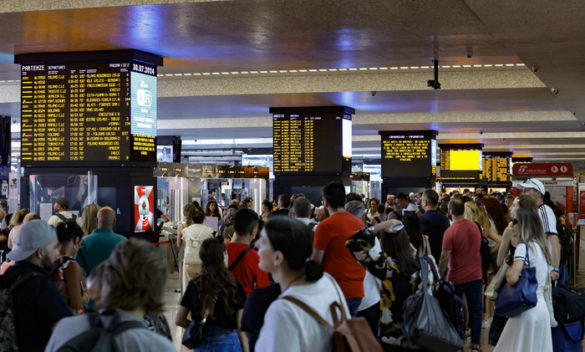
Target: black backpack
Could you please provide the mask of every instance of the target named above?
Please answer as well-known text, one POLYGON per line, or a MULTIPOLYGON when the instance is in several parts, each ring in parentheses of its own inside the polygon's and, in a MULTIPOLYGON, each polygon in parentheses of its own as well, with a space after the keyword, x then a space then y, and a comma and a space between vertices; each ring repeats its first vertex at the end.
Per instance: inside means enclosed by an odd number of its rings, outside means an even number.
POLYGON ((557 219, 557 233, 559 240, 561 248, 561 252, 560 263, 561 264, 567 263, 573 256, 574 244, 574 235, 572 231, 567 227, 561 223, 560 219, 557 219))
POLYGON ((14 317, 14 309, 12 299, 12 292, 19 286, 32 277, 42 275, 34 272, 32 273, 24 274, 16 278, 15 282, 9 282, 4 275, 0 275, 0 326, 2 327, 0 330, 0 351, 7 352, 18 352, 19 350, 16 338, 16 329, 14 317))
POLYGON ((55 216, 57 216, 63 223, 67 224, 71 224, 76 223, 76 219, 78 217, 74 214, 73 213, 71 218, 68 218, 63 215, 59 213, 56 213, 55 216))
POLYGON ((478 227, 480 231, 481 237, 481 245, 480 250, 482 266, 483 281, 486 283, 488 278, 487 274, 492 260, 492 256, 490 250, 488 239, 484 236, 483 231, 479 223, 475 222, 478 227))
POLYGON ((566 286, 552 287, 552 294, 555 320, 556 319, 559 326, 563 331, 568 340, 575 343, 582 341, 585 336, 585 329, 581 329, 582 331, 580 338, 578 340, 574 340, 567 331, 565 324, 585 320, 585 292, 583 289, 566 286))
POLYGON ((90 329, 72 338, 59 348, 57 352, 87 352, 94 351, 98 352, 105 351, 118 351, 114 342, 114 337, 118 334, 127 330, 138 328, 147 329, 145 323, 138 321, 126 321, 120 322, 120 314, 116 311, 107 310, 109 311, 91 312, 86 315, 90 325, 90 329), (104 327, 103 316, 113 316, 112 321, 104 327))

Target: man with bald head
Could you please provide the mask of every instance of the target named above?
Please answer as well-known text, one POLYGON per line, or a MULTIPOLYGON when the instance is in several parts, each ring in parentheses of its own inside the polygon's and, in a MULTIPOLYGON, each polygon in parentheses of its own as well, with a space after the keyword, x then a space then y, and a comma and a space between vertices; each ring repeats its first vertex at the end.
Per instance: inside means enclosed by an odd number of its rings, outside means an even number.
POLYGON ((97 214, 97 228, 87 236, 82 239, 81 247, 75 258, 80 265, 84 270, 86 277, 90 274, 93 268, 108 258, 118 243, 127 239, 124 236, 117 234, 112 230, 116 221, 116 214, 112 207, 101 207, 97 214))

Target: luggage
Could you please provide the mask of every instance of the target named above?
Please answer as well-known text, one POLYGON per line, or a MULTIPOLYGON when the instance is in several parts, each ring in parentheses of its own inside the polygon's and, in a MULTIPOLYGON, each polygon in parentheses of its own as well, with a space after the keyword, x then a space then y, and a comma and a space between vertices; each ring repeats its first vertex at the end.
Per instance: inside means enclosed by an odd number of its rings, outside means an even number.
POLYGON ((422 287, 418 291, 407 298, 404 303, 403 319, 404 323, 403 328, 404 335, 409 339, 409 341, 428 351, 446 352, 449 351, 457 351, 463 348, 463 342, 457 331, 448 319, 443 312, 437 299, 430 294, 428 290, 428 267, 426 261, 420 259, 422 287))
POLYGON ((463 338, 467 330, 466 320, 467 316, 467 312, 465 303, 462 297, 456 293, 454 284, 449 281, 441 280, 434 262, 429 256, 425 256, 424 258, 431 268, 434 276, 436 280, 433 289, 433 294, 438 300, 443 312, 457 331, 460 337, 463 338))
POLYGON ((552 329, 553 349, 554 352, 583 352, 583 345, 582 340, 584 329, 584 321, 576 321, 578 322, 565 323, 566 333, 560 326, 552 329))
POLYGON ((553 329, 553 346, 560 346, 554 351, 571 351, 575 350, 582 351, 582 341, 585 336, 585 330, 583 326, 585 318, 585 291, 579 288, 564 286, 561 286, 552 288, 552 294, 555 318, 559 326, 553 329), (561 349, 567 347, 568 349, 561 349))

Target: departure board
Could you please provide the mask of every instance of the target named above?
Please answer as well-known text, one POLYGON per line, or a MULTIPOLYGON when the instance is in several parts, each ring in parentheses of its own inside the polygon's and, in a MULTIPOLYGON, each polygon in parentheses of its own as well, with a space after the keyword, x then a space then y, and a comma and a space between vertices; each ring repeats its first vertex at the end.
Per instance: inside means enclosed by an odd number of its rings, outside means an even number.
POLYGON ((440 155, 440 179, 445 180, 453 179, 458 180, 479 180, 483 168, 482 157, 482 150, 483 145, 479 144, 466 145, 454 144, 444 144, 439 146, 441 150, 440 155))
POLYGON ((299 113, 273 113, 273 165, 275 174, 325 174, 340 173, 345 171, 349 172, 351 167, 351 115, 346 113, 335 113, 312 111, 300 109, 299 113))
POLYGON ((126 62, 104 63, 42 64, 22 64, 21 69, 21 163, 26 164, 60 164, 73 165, 85 162, 90 163, 102 163, 123 164, 130 161, 156 161, 156 66, 126 62))
POLYGON ((483 169, 482 173, 481 178, 489 182, 504 183, 511 182, 510 163, 511 153, 489 153, 491 154, 483 153, 483 169))
POLYGON ((436 131, 419 131, 395 132, 381 131, 382 176, 385 178, 430 178, 436 174, 436 131))

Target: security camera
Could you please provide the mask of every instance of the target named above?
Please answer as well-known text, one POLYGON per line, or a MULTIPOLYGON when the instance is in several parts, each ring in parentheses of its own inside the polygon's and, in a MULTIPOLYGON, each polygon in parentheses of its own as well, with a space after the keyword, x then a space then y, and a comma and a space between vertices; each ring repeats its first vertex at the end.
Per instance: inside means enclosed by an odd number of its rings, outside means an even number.
POLYGON ((551 87, 553 88, 550 88, 551 93, 556 96, 559 94, 559 90, 557 88, 551 87))
POLYGON ((482 130, 480 130, 479 133, 481 135, 485 132, 482 130))
POLYGON ((435 90, 440 89, 441 89, 441 85, 439 81, 437 80, 428 80, 427 85, 428 83, 428 87, 431 87, 435 89, 435 90))
POLYGON ((469 58, 467 59, 472 58, 473 54, 471 52, 467 52, 466 55, 466 57, 469 58))
POLYGON ((531 71, 535 73, 538 72, 539 68, 538 66, 532 65, 531 67, 531 71))
POLYGON ((372 96, 376 96, 377 92, 376 91, 372 91, 371 94, 372 96))

